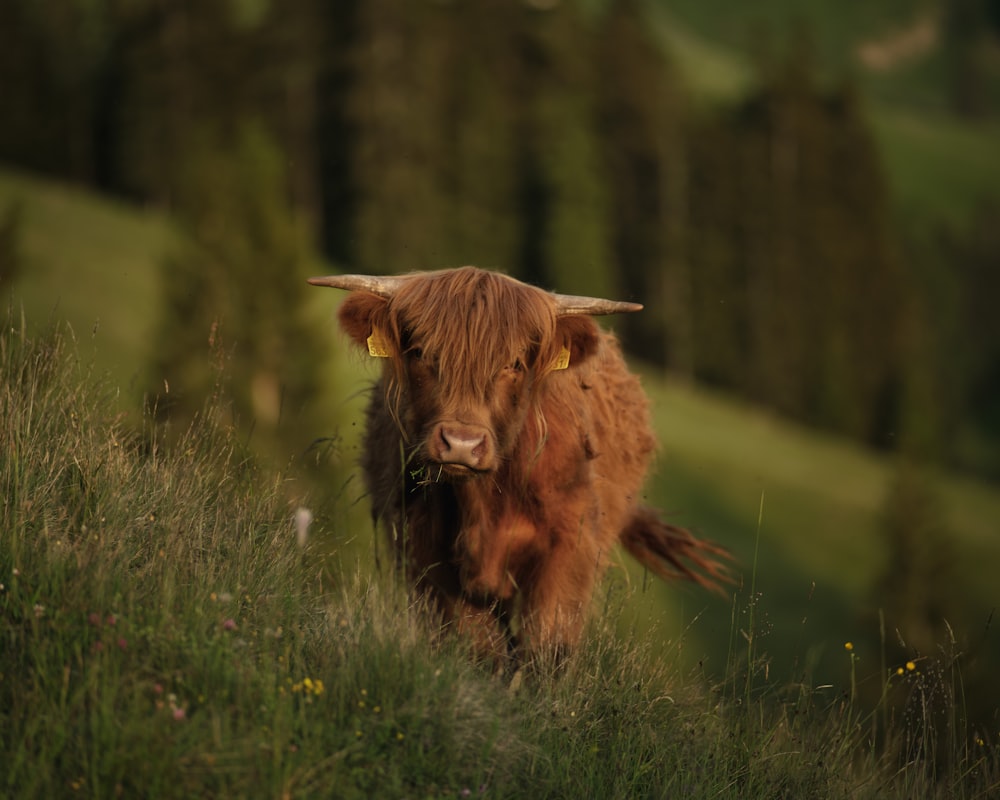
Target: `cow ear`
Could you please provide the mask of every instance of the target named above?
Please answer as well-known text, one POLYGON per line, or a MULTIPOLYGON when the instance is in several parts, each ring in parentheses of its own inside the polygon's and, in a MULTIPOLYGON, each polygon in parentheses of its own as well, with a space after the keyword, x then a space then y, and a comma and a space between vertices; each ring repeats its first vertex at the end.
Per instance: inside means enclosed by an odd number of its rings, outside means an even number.
POLYGON ((569 367, 571 368, 582 363, 596 352, 599 345, 600 335, 599 328, 591 317, 580 315, 560 316, 557 322, 557 339, 561 339, 563 347, 569 350, 569 367))
POLYGON ((388 303, 386 299, 366 292, 353 292, 342 303, 338 312, 338 318, 341 328, 355 343, 362 347, 369 347, 368 340, 378 330, 383 336, 387 333, 386 326, 388 315, 388 303))

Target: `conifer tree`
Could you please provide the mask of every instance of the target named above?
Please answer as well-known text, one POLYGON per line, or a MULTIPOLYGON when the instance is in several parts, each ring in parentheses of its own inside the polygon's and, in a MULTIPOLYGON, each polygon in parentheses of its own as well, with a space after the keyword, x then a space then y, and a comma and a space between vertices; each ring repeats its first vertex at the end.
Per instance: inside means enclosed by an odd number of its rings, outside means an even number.
POLYGON ((898 634, 892 641, 905 644, 909 655, 937 655, 938 648, 945 640, 945 624, 958 625, 955 591, 955 558, 948 544, 950 537, 945 525, 942 505, 925 470, 904 454, 900 460, 885 499, 883 515, 883 533, 888 555, 883 573, 876 586, 874 597, 879 607, 884 608, 887 627, 898 634))
POLYGON ((182 166, 207 124, 232 131, 249 119, 262 126, 284 151, 290 154, 288 188, 297 211, 307 225, 313 241, 319 241, 320 189, 316 181, 318 157, 313 146, 316 118, 317 77, 322 67, 320 15, 316 0, 289 0, 283 3, 233 2, 229 0, 183 0, 163 4, 145 0, 123 12, 120 24, 121 98, 117 134, 122 142, 115 169, 120 190, 171 207, 171 177, 182 166))
POLYGON ((0 214, 0 293, 6 294, 9 289, 14 286, 24 271, 25 262, 22 251, 22 237, 24 214, 24 204, 19 201, 13 201, 6 206, 0 214))
POLYGON ((580 294, 611 297, 620 294, 611 243, 610 198, 603 170, 601 146, 595 129, 596 115, 596 77, 591 36, 576 5, 562 4, 552 9, 533 13, 526 43, 531 69, 526 77, 525 100, 528 116, 526 165, 536 174, 529 178, 536 194, 534 205, 543 215, 538 227, 542 275, 532 276, 543 284, 580 294))
POLYGON ((521 106, 524 72, 517 56, 522 39, 522 9, 506 0, 483 0, 479 2, 457 4, 451 15, 449 30, 449 96, 445 104, 442 134, 446 149, 442 164, 442 181, 447 194, 446 238, 443 265, 475 264, 517 273, 523 223, 519 201, 521 153, 519 136, 523 129, 523 110, 521 106))
POLYGON ((694 291, 698 348, 697 373, 799 419, 867 439, 884 437, 892 390, 900 378, 900 296, 904 283, 892 243, 886 186, 878 166, 877 153, 850 87, 831 92, 816 85, 802 53, 768 75, 759 92, 716 123, 701 123, 692 180, 694 291))
POLYGON ((609 194, 609 223, 612 228, 613 258, 620 277, 620 291, 646 304, 647 312, 622 319, 630 347, 645 358, 668 364, 673 372, 688 375, 692 372, 692 339, 691 278, 682 243, 687 230, 686 160, 683 125, 687 116, 676 77, 658 45, 650 40, 642 8, 633 0, 616 0, 608 6, 598 28, 597 52, 599 101, 598 127, 609 194))
POLYGON ((155 388, 160 409, 183 419, 200 410, 206 397, 225 388, 236 423, 254 431, 264 449, 284 456, 304 449, 318 429, 305 410, 319 387, 323 351, 322 338, 306 312, 308 250, 305 235, 285 201, 287 180, 279 150, 260 128, 247 124, 230 133, 207 129, 174 180, 172 192, 186 242, 165 261, 163 269, 164 312, 153 373, 161 384, 155 388))
POLYGON ((446 237, 447 202, 442 180, 442 166, 449 146, 440 127, 451 82, 447 22, 450 9, 423 2, 399 3, 392 0, 373 0, 363 3, 359 11, 354 68, 355 81, 348 99, 351 123, 355 127, 352 182, 356 190, 355 203, 353 264, 363 272, 382 273, 442 267, 440 248, 446 237))
POLYGON ((85 183, 96 180, 98 171, 96 161, 100 86, 114 35, 115 16, 108 3, 72 3, 61 0, 5 0, 0 6, 0 89, 4 111, 4 123, 0 128, 0 158, 28 168, 85 183))

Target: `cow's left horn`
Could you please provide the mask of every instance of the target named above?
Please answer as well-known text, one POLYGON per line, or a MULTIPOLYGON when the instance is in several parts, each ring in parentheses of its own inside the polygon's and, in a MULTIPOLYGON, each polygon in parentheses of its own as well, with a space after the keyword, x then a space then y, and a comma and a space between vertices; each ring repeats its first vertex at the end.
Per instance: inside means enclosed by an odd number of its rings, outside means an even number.
POLYGON ((564 315, 603 315, 636 312, 643 309, 643 305, 624 301, 614 301, 605 299, 570 295, 554 294, 558 313, 564 315))
POLYGON ((308 283, 317 286, 325 286, 353 291, 364 291, 386 298, 392 297, 402 284, 405 279, 400 276, 341 275, 308 278, 308 283))

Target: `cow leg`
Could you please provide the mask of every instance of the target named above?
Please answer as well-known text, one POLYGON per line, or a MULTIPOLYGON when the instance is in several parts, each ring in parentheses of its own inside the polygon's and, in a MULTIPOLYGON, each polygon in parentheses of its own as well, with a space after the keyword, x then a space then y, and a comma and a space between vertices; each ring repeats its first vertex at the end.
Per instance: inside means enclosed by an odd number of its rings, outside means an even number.
POLYGON ((510 655, 511 648, 507 604, 502 602, 487 606, 473 603, 464 598, 456 598, 451 607, 448 623, 462 638, 470 643, 472 652, 476 660, 501 668, 505 667, 510 655))
POLYGON ((597 556, 588 552, 579 541, 573 544, 557 546, 539 563, 525 592, 522 614, 522 642, 529 658, 541 655, 559 660, 574 649, 582 635, 586 613, 599 567, 597 556))

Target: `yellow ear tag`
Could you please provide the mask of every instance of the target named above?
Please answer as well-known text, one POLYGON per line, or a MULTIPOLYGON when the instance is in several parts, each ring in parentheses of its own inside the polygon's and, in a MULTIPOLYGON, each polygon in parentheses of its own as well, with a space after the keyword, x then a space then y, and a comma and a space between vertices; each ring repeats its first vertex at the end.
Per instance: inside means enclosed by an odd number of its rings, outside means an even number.
POLYGON ((380 332, 374 328, 372 333, 367 340, 368 349, 371 356, 378 358, 389 358, 391 354, 387 343, 380 332))
POLYGON ((570 363, 570 350, 564 346, 561 350, 557 358, 553 367, 554 370, 563 370, 568 368, 570 363))

